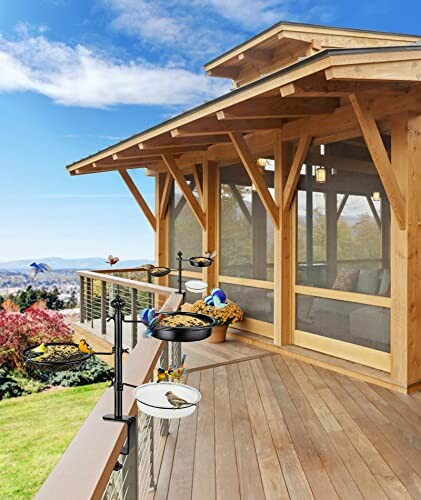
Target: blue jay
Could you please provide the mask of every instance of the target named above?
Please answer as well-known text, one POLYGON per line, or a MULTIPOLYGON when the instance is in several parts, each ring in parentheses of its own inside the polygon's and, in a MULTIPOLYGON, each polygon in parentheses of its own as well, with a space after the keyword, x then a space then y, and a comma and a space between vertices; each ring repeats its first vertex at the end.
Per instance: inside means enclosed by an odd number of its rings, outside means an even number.
POLYGON ((30 270, 30 276, 32 283, 35 279, 36 277, 39 273, 50 272, 54 270, 47 264, 45 263, 38 263, 34 262, 28 267, 32 268, 30 270))

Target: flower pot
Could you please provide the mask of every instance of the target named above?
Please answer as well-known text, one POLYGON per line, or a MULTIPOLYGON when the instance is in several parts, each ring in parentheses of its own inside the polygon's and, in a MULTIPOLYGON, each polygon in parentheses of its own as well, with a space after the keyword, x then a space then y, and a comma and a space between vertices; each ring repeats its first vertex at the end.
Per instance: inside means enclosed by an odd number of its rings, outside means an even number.
POLYGON ((226 339, 226 335, 228 327, 227 325, 222 325, 224 326, 217 326, 213 327, 212 332, 212 334, 208 337, 207 341, 210 343, 220 343, 225 341, 226 339))

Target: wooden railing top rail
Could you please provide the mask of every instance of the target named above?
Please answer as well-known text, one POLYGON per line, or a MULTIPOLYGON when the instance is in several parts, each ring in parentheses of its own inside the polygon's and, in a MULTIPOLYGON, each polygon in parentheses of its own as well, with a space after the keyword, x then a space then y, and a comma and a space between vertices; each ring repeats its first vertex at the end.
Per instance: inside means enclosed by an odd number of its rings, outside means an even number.
POLYGON ((78 271, 77 274, 82 277, 98 280, 130 288, 153 293, 157 293, 163 295, 169 295, 178 291, 175 288, 133 280, 109 275, 104 273, 92 271, 78 271))
POLYGON ((141 266, 137 267, 131 268, 113 268, 105 269, 93 270, 93 272, 95 272, 103 274, 124 273, 139 272, 147 272, 148 268, 141 266))
MULTIPOLYGON (((102 419, 103 415, 113 411, 113 388, 108 388, 98 402, 38 493, 37 499, 44 500, 50 500, 98 499, 102 498, 112 472, 126 438, 126 425, 113 422, 107 422, 102 419)), ((131 384, 140 385, 147 382, 151 379, 154 368, 164 347, 164 342, 153 338, 142 338, 128 357, 124 365, 124 381, 131 384)), ((137 411, 137 406, 132 394, 133 389, 125 387, 123 397, 123 413, 127 415, 135 415, 137 411)), ((182 302, 182 295, 174 293, 168 297, 162 308, 163 311, 173 311, 178 310, 182 302)), ((64 406, 61 411, 67 411, 64 406)))

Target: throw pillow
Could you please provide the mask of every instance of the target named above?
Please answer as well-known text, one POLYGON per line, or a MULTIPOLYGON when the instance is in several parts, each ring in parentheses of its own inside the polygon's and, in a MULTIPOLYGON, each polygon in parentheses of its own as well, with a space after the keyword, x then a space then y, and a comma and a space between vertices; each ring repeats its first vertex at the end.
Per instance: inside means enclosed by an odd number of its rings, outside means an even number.
POLYGON ((338 274, 332 287, 332 289, 336 290, 347 291, 352 291, 354 287, 359 274, 359 270, 341 270, 338 274))

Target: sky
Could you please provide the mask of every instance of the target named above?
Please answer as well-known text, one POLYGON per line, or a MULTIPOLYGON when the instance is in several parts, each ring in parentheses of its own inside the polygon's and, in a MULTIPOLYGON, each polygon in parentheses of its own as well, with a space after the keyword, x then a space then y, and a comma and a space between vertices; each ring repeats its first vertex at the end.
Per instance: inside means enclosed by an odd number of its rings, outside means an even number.
MULTIPOLYGON (((116 172, 70 177, 65 169, 66 165, 229 90, 230 81, 205 76, 203 64, 239 43, 281 20, 407 33, 420 33, 421 3, 415 0, 373 0, 369 2, 357 0, 154 0, 0 0, 0 261, 53 256, 64 257, 106 256, 111 253, 123 259, 151 259, 155 250, 152 230, 116 172)), ((153 180, 138 170, 130 172, 151 207, 155 204, 153 180)))

